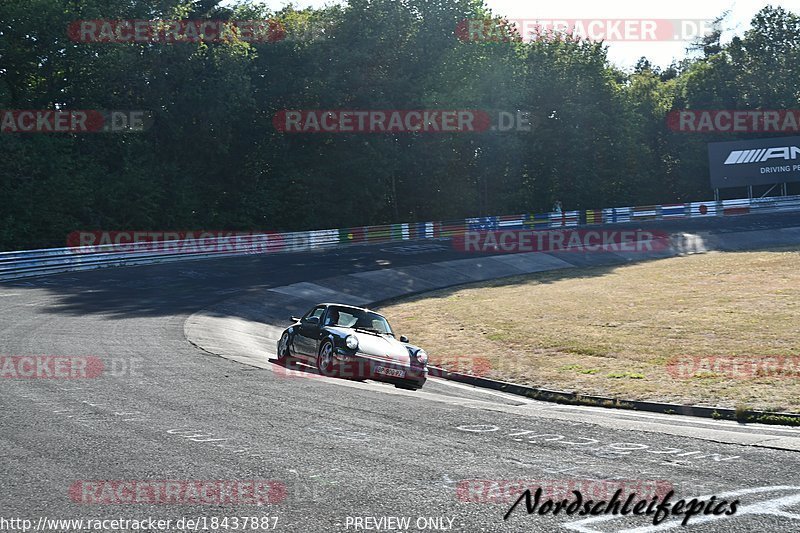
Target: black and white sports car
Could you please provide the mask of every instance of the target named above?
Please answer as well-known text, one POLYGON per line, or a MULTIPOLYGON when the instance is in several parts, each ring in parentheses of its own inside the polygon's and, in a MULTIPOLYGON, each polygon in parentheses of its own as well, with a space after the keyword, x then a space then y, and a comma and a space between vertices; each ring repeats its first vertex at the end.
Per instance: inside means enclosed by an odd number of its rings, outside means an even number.
POLYGON ((414 390, 421 388, 426 381, 428 356, 424 350, 409 343, 405 336, 396 337, 389 323, 382 315, 367 309, 340 304, 324 303, 317 305, 300 318, 290 317, 294 323, 283 332, 277 344, 278 362, 285 363, 291 359, 296 359, 316 367, 320 375, 374 379, 391 383, 400 388, 414 390))

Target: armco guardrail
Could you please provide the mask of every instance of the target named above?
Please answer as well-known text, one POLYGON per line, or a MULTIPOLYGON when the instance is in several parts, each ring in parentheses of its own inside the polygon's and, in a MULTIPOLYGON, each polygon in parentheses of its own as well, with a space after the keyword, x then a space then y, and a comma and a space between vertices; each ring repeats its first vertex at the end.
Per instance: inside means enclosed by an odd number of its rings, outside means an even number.
POLYGON ((101 242, 97 245, 9 252, 0 253, 0 281, 59 273, 118 266, 128 266, 256 254, 305 251, 360 244, 367 244, 406 240, 449 238, 467 231, 514 229, 553 229, 586 225, 609 224, 651 220, 664 220, 735 215, 753 212, 772 212, 800 210, 800 195, 757 199, 741 199, 629 207, 619 207, 580 211, 553 212, 549 213, 477 217, 454 221, 410 223, 306 231, 302 232, 252 234, 168 241, 126 243, 101 242))

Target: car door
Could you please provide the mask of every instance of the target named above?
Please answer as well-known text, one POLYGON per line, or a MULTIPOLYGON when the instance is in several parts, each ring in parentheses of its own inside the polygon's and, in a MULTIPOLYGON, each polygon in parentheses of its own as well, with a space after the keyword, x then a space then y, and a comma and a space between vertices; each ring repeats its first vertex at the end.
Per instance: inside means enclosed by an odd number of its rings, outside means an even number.
POLYGON ((320 321, 325 310, 325 306, 316 306, 302 317, 294 338, 294 346, 299 355, 308 360, 316 359, 316 344, 319 337, 320 327, 320 321))

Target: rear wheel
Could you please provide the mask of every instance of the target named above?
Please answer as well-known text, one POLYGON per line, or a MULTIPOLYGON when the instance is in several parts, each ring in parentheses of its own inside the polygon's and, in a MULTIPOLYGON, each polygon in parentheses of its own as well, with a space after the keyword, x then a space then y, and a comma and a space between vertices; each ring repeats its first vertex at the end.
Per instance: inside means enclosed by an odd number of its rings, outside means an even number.
POLYGON ((284 331, 278 343, 277 350, 277 361, 280 363, 284 363, 288 362, 290 358, 290 354, 289 349, 290 339, 288 331, 284 331))
POLYGON ((328 376, 333 376, 333 357, 334 349, 333 344, 330 340, 326 340, 321 347, 317 359, 317 369, 321 375, 328 376))

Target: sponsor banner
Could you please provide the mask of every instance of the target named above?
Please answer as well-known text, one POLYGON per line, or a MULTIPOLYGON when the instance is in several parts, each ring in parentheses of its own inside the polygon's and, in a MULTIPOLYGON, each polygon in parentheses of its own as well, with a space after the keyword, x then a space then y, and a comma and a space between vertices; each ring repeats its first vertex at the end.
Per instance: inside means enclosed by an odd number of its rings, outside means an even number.
POLYGON ((686 218, 686 204, 666 204, 661 206, 661 214, 662 218, 668 219, 673 218, 686 218))
POLYGON ((667 364, 666 369, 669 375, 676 379, 691 379, 697 377, 718 377, 728 379, 787 378, 792 379, 800 379, 800 356, 682 356, 671 359, 667 364))
POLYGON ((657 212, 658 206, 638 206, 633 208, 632 216, 634 220, 651 220, 657 218, 657 212))
POLYGON ((565 251, 588 252, 649 252, 667 249, 670 245, 669 234, 661 231, 630 230, 624 231, 598 230, 503 230, 499 231, 468 231, 464 235, 453 237, 452 244, 454 249, 465 252, 517 253, 536 252, 561 252, 565 251))
POLYGON ((522 228, 525 217, 524 215, 507 215, 498 217, 498 228, 522 228))
POLYGON ((548 19, 481 18, 461 20, 456 26, 455 34, 460 41, 471 43, 496 43, 546 41, 568 38, 593 41, 665 42, 690 41, 711 34, 714 30, 713 20, 707 19, 621 19, 599 18, 588 19, 552 18, 548 19))
POLYGON ((39 355, 35 356, 0 356, 0 379, 78 379, 97 378, 103 374, 105 367, 102 359, 94 356, 64 356, 39 355))
POLYGON ((689 204, 690 208, 690 217, 694 218, 697 217, 716 216, 716 203, 712 201, 713 202, 693 202, 689 204))
POLYGON ((498 221, 497 217, 479 217, 475 218, 468 218, 467 221, 468 228, 470 231, 487 230, 493 230, 498 228, 498 221))
POLYGON ((76 20, 69 24, 67 33, 72 42, 85 43, 171 43, 224 42, 236 40, 252 43, 270 43, 282 40, 286 36, 283 26, 278 20, 224 20, 202 19, 174 20, 151 20, 131 19, 123 20, 97 19, 95 20, 76 20))
POLYGON ((345 228, 339 230, 339 242, 343 244, 356 244, 365 242, 365 227, 354 227, 352 228, 345 228))
POLYGON ((668 127, 673 131, 693 133, 800 133, 800 110, 792 109, 782 110, 672 110, 666 117, 668 127))
POLYGON ((253 479, 252 480, 78 480, 70 486, 68 491, 70 499, 75 503, 94 505, 156 504, 191 505, 255 505, 259 506, 282 503, 287 497, 286 485, 282 481, 253 479))
POLYGON ((403 240, 403 224, 391 224, 391 240, 403 240))
POLYGON ((553 228, 578 226, 580 211, 565 211, 563 212, 553 212, 549 214, 550 222, 549 227, 553 228))
POLYGON ((603 208, 603 218, 605 223, 614 223, 631 222, 632 207, 620 207, 618 208, 603 208))
MULTIPOLYGON (((307 251, 310 247, 310 236, 309 232, 296 232, 292 233, 287 233, 285 242, 280 236, 280 234, 273 234, 279 236, 273 240, 273 247, 269 248, 269 239, 268 239, 262 243, 266 245, 266 252, 275 251, 280 251, 282 248, 292 252, 307 251)), ((260 253, 259 248, 258 247, 254 247, 253 251, 247 253, 260 253)))
POLYGON ((426 238, 426 230, 427 228, 426 223, 420 222, 416 223, 408 223, 408 238, 412 240, 418 239, 422 239, 426 238))
POLYGON ((542 500, 562 501, 573 498, 573 491, 579 491, 585 499, 597 502, 610 500, 619 491, 617 499, 623 502, 632 494, 637 500, 650 500, 655 497, 661 498, 674 490, 672 483, 666 480, 621 479, 609 480, 575 479, 554 479, 544 480, 522 479, 515 480, 503 479, 468 479, 459 481, 456 491, 457 499, 462 502, 490 504, 513 504, 527 489, 534 493, 537 489, 542 488, 542 500))
POLYGON ((800 181, 800 136, 793 136, 729 142, 709 143, 708 150, 711 187, 718 188, 757 185, 764 185, 800 181))
POLYGON ((540 214, 528 214, 525 221, 524 226, 527 229, 545 229, 550 227, 550 215, 545 213, 540 214))
POLYGON ((67 238, 67 246, 77 253, 113 252, 128 253, 160 252, 194 254, 205 253, 264 253, 282 251, 285 246, 283 235, 273 232, 242 232, 213 230, 183 231, 173 231, 95 230, 93 231, 72 231, 67 238))
POLYGON ((152 115, 149 111, 133 110, 23 110, 0 109, 0 133, 108 133, 141 132, 147 130, 152 124, 152 115))
POLYGON ((366 226, 367 242, 372 243, 381 243, 390 241, 392 237, 392 227, 389 225, 380 225, 376 226, 366 226))
POLYGON ((723 216, 747 214, 750 212, 750 199, 732 199, 730 200, 723 200, 722 202, 723 216))
POLYGON ((454 235, 461 234, 468 229, 468 224, 464 219, 459 221, 454 221, 442 222, 440 233, 440 237, 453 237, 454 235))
POLYGON ((595 210, 586 210, 586 224, 603 224, 603 214, 601 209, 597 209, 595 210))
POLYGON ((427 222, 429 223, 425 223, 425 233, 424 238, 435 238, 436 224, 432 222, 427 222))
POLYGON ((338 229, 330 229, 326 230, 315 230, 309 232, 309 248, 317 248, 329 246, 334 246, 339 243, 340 238, 338 229))

